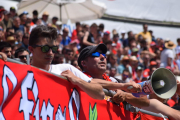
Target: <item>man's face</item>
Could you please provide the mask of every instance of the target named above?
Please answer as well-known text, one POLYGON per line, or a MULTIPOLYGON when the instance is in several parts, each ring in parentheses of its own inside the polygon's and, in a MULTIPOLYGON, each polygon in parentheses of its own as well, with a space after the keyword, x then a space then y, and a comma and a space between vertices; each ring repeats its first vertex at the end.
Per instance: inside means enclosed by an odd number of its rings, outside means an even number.
POLYGON ((21 62, 26 63, 27 63, 27 55, 28 55, 30 54, 26 51, 24 51, 19 53, 18 54, 18 58, 19 58, 21 62))
MULTIPOLYGON (((35 47, 35 48, 31 46, 29 46, 29 49, 33 55, 33 64, 38 64, 42 66, 49 65, 50 65, 54 57, 54 54, 51 49, 46 53, 42 52, 41 47, 35 47)), ((39 38, 39 42, 35 45, 40 45, 42 46, 47 45, 51 47, 54 46, 56 46, 56 41, 54 40, 50 40, 49 38, 41 37, 43 38, 39 38)))
POLYGON ((144 31, 147 31, 148 29, 148 25, 144 25, 143 27, 144 31))
MULTIPOLYGON (((100 71, 105 72, 107 64, 106 58, 101 54, 100 55, 99 57, 94 57, 90 55, 85 61, 84 59, 84 62, 86 66, 84 67, 86 67, 85 70, 87 68, 88 71, 100 71)), ((102 53, 102 51, 101 50, 99 50, 97 51, 96 52, 102 53)))
POLYGON ((19 27, 20 23, 20 18, 16 18, 14 21, 14 25, 17 27, 19 27))
POLYGON ((11 57, 12 53, 11 55, 12 49, 11 47, 6 47, 1 51, 6 54, 8 58, 12 58, 11 57))
POLYGON ((122 80, 127 80, 125 79, 129 78, 129 72, 124 71, 122 75, 122 80))

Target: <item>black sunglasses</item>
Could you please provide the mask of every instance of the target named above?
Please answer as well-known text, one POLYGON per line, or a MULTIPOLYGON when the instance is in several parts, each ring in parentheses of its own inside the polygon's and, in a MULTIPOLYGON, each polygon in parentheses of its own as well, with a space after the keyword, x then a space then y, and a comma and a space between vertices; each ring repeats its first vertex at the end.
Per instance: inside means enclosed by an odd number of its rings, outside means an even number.
POLYGON ((26 58, 27 60, 27 55, 22 55, 18 57, 21 59, 22 59, 26 58))
POLYGON ((49 52, 50 48, 54 54, 55 53, 58 51, 58 46, 51 46, 51 47, 47 45, 34 45, 31 47, 41 47, 41 51, 44 53, 45 53, 49 52))

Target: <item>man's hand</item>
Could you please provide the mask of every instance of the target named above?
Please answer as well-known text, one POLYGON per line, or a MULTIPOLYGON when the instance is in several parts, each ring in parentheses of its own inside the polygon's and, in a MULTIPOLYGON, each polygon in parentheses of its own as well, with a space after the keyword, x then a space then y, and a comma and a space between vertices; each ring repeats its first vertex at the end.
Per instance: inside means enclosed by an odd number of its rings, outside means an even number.
POLYGON ((124 87, 121 89, 127 92, 134 93, 142 92, 142 90, 141 85, 134 82, 134 81, 130 81, 132 82, 124 83, 124 87))
POLYGON ((180 81, 177 80, 177 89, 176 93, 180 96, 180 81))
POLYGON ((126 93, 120 90, 117 90, 117 93, 112 97, 112 101, 118 104, 121 102, 125 101, 126 97, 126 93))
POLYGON ((5 53, 1 52, 0 51, 0 56, 2 56, 2 60, 7 61, 7 55, 5 53))
POLYGON ((60 74, 65 77, 71 82, 76 85, 77 83, 80 79, 81 78, 79 78, 73 74, 70 70, 65 70, 67 71, 64 71, 60 74))

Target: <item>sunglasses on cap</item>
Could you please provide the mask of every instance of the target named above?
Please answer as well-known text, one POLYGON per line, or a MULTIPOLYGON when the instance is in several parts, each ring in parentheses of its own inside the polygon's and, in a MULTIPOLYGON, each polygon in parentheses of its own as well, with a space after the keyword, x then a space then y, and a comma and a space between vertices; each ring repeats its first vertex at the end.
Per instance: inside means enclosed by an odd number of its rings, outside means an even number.
POLYGON ((50 48, 54 54, 55 53, 58 51, 58 46, 53 46, 51 47, 47 45, 34 45, 31 47, 35 47, 33 48, 37 47, 41 47, 41 51, 44 53, 45 53, 49 52, 50 48))
POLYGON ((18 57, 21 59, 27 58, 27 55, 22 55, 18 57))
POLYGON ((93 57, 99 57, 100 55, 101 54, 106 58, 106 54, 105 54, 97 52, 93 53, 90 55, 93 57))

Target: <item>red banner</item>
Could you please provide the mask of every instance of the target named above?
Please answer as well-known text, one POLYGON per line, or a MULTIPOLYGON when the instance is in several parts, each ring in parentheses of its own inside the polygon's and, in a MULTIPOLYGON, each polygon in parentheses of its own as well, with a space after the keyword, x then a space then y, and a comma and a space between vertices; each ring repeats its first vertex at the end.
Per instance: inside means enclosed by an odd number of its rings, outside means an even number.
POLYGON ((53 75, 42 71, 29 65, 23 65, 7 62, 0 60, 0 120, 31 120, 64 120, 107 120, 132 120, 135 116, 131 112, 124 110, 122 103, 118 106, 104 100, 96 100, 90 97, 78 87, 73 85, 69 82, 53 75))

